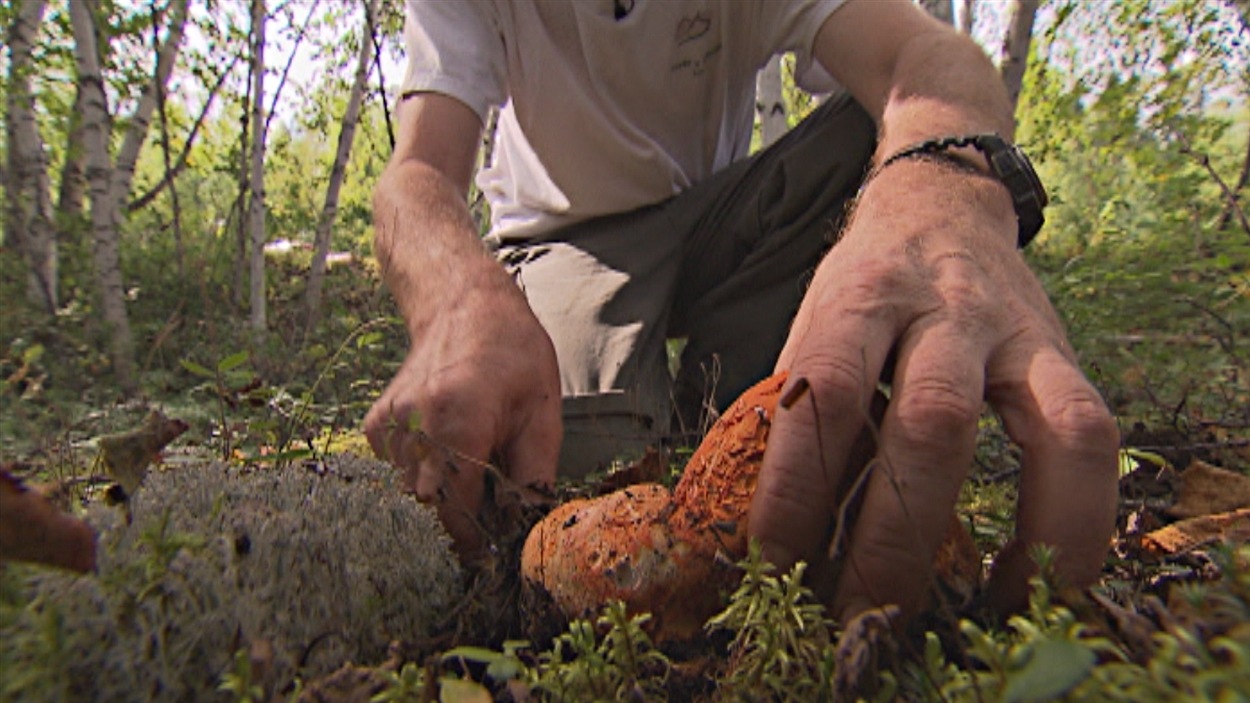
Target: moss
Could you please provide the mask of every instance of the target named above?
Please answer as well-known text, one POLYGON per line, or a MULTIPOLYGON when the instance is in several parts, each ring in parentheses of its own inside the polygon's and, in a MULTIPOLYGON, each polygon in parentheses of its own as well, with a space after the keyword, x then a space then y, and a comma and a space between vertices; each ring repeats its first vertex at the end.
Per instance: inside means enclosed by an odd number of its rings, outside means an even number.
POLYGON ((92 504, 87 517, 100 533, 100 568, 97 576, 77 577, 47 570, 13 569, 5 576, 10 588, 0 621, 0 669, 21 674, 3 677, 0 699, 131 701, 228 700, 217 688, 238 648, 262 641, 272 653, 263 681, 269 693, 286 689, 297 679, 325 674, 346 661, 381 661, 392 639, 412 640, 429 635, 461 593, 461 571, 434 513, 397 491, 387 466, 346 455, 314 468, 240 469, 211 463, 151 473, 132 501, 130 523, 120 510, 92 504))

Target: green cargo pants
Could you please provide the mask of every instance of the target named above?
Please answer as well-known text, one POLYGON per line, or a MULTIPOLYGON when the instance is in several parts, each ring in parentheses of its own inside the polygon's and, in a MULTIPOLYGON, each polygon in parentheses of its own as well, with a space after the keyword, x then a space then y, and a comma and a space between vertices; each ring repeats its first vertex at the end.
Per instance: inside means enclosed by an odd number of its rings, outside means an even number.
POLYGON ((631 212, 597 218, 525 240, 496 242, 496 255, 521 288, 555 345, 562 387, 565 436, 560 462, 560 475, 579 476, 682 434, 691 440, 742 391, 771 372, 815 266, 829 246, 863 178, 876 142, 872 119, 848 96, 832 98, 772 146, 667 200, 631 212), (666 340, 686 338, 675 378, 669 371, 666 340))

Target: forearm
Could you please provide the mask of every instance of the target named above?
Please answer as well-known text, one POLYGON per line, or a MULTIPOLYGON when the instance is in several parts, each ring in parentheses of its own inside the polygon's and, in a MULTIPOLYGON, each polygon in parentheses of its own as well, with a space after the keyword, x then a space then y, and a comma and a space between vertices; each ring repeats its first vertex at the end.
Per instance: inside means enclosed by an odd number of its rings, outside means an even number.
MULTIPOLYGON (((931 32, 921 33, 906 41, 897 52, 880 118, 880 138, 873 162, 878 166, 888 157, 925 140, 992 132, 1010 138, 1014 124, 1007 95, 997 72, 983 52, 967 37, 939 26, 931 32)), ((897 222, 900 227, 923 225, 926 231, 943 222, 955 226, 937 228, 970 238, 1001 235, 1009 242, 1016 241, 1016 216, 1007 190, 997 178, 990 176, 987 158, 971 147, 945 150, 944 156, 961 158, 966 167, 931 159, 906 159, 875 172, 859 203, 858 215, 876 220, 897 222)))
POLYGON ((1014 128, 1009 99, 996 69, 982 51, 967 37, 944 29, 918 35, 905 42, 897 54, 880 119, 881 136, 877 156, 878 161, 913 144, 937 137, 993 132, 1010 139, 1014 128))
POLYGON ((436 169, 418 160, 392 162, 379 180, 374 193, 375 252, 382 270, 384 281, 394 297, 412 333, 418 333, 437 311, 474 288, 507 285, 507 277, 483 246, 468 210, 463 193, 436 169))

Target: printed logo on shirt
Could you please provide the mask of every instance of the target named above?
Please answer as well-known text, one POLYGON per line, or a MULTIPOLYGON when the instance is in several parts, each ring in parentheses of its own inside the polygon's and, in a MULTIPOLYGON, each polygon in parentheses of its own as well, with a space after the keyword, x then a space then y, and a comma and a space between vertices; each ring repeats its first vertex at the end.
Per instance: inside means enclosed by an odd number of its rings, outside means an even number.
POLYGON ((677 24, 675 37, 676 57, 670 69, 673 73, 688 71, 694 76, 699 76, 705 73, 708 63, 712 59, 721 51, 722 45, 717 36, 711 32, 713 19, 702 11, 698 11, 693 16, 683 17, 677 24), (709 45, 712 40, 716 43, 709 45))

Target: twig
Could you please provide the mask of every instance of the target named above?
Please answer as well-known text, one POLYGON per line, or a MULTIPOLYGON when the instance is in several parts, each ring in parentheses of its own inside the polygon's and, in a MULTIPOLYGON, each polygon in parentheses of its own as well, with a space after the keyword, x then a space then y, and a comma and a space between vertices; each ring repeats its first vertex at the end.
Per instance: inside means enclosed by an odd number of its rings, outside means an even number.
POLYGON ((1190 141, 1183 133, 1173 128, 1173 133, 1182 143, 1181 153, 1191 156, 1204 168, 1220 188, 1227 202, 1227 209, 1232 211, 1237 217, 1244 231, 1250 236, 1250 222, 1240 204, 1237 194, 1218 173, 1211 164, 1209 156, 1194 150, 1190 141))
POLYGON ((366 1, 365 4, 366 21, 369 27, 369 31, 374 47, 374 61, 377 72, 381 106, 383 110, 390 146, 393 152, 396 142, 392 118, 386 94, 386 89, 382 65, 380 59, 382 51, 381 43, 378 32, 378 25, 374 5, 366 1))
POLYGON ((216 82, 210 90, 202 108, 187 136, 186 140, 172 169, 167 167, 166 172, 160 181, 145 193, 129 202, 126 207, 127 211, 132 213, 145 207, 153 201, 188 165, 191 151, 198 133, 208 117, 214 100, 239 59, 239 55, 235 53, 230 62, 217 78, 216 82))
POLYGON ((1209 307, 1189 296, 1185 296, 1181 301, 1206 314, 1227 330, 1227 338, 1220 336, 1213 335, 1216 341, 1226 354, 1235 358, 1238 356, 1235 351, 1236 329, 1229 321, 1209 307))
MULTIPOLYGON (((169 189, 177 271, 180 278, 184 275, 184 245, 180 204, 176 188, 173 184, 172 166, 170 155, 170 143, 165 84, 161 81, 155 80, 157 104, 160 122, 160 142, 165 172, 162 182, 169 182, 169 189)), ((155 4, 152 8, 153 22, 152 42, 154 51, 159 51, 160 45, 158 30, 159 24, 155 4)))

